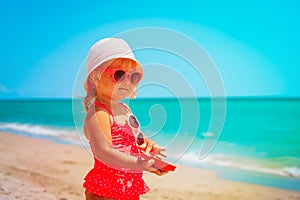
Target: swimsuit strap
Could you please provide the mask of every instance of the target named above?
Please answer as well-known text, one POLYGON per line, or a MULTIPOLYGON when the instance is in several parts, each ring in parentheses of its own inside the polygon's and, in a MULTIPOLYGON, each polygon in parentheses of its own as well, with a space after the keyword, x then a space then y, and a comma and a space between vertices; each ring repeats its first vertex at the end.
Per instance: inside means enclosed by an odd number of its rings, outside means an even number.
POLYGON ((126 109, 130 114, 131 112, 131 111, 128 106, 124 103, 120 102, 121 105, 126 108, 126 109))
POLYGON ((95 105, 98 106, 99 106, 105 109, 114 117, 113 113, 112 113, 111 109, 110 109, 106 106, 103 104, 99 102, 95 101, 95 105))
MULTIPOLYGON (((99 106, 107 110, 113 117, 114 119, 114 116, 111 110, 112 109, 110 109, 106 106, 103 104, 99 102, 95 101, 95 105, 98 106, 99 106)), ((120 103, 121 105, 126 108, 126 109, 130 114, 131 112, 131 111, 127 105, 121 102, 120 103)))

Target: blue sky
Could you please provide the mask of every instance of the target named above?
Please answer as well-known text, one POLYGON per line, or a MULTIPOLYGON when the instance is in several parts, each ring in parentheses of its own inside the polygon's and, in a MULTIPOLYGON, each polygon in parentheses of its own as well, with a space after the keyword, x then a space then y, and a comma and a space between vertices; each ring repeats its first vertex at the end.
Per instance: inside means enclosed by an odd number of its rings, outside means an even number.
MULTIPOLYGON (((201 45, 214 62, 223 82, 225 90, 227 96, 277 96, 300 97, 299 66, 300 24, 299 1, 260 1, 256 0, 232 1, 168 1, 96 1, 29 1, 0 1, 0 23, 1 27, 0 38, 1 45, 0 76, 0 98, 52 98, 71 97, 76 76, 89 48, 96 40, 106 37, 110 37, 123 31, 146 27, 157 27, 166 28, 177 31, 191 38, 201 45)), ((191 86, 197 96, 205 96, 209 94, 201 77, 194 76, 190 68, 182 69, 173 61, 167 60, 168 56, 144 52, 138 57, 143 64, 154 62, 167 65, 180 73, 191 86)), ((149 85, 140 91, 139 97, 172 96, 170 92, 162 88, 149 85)), ((177 85, 172 87, 181 87, 177 85)))

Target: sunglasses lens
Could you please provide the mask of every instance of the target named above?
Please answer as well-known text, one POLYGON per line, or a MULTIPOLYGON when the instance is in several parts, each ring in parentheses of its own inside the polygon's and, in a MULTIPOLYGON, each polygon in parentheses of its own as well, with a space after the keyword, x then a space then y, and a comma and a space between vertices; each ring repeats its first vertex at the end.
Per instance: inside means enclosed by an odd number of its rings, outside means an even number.
POLYGON ((130 126, 132 126, 134 128, 139 128, 139 124, 136 118, 132 115, 129 117, 129 122, 130 126))
POLYGON ((142 145, 144 142, 144 137, 142 132, 140 132, 137 137, 137 143, 138 145, 142 145))
POLYGON ((125 76, 125 71, 121 70, 117 70, 116 72, 115 70, 114 77, 115 81, 118 81, 116 82, 124 80, 125 76))
POLYGON ((130 78, 131 79, 131 83, 136 84, 140 81, 141 77, 141 74, 136 72, 137 73, 133 73, 130 78))

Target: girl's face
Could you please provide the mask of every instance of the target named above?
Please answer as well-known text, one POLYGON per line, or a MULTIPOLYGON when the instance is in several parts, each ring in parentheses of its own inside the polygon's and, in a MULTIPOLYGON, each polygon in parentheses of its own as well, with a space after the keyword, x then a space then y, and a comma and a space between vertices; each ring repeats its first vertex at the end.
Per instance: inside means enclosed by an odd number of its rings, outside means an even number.
POLYGON ((99 79, 97 87, 97 97, 101 97, 103 95, 113 100, 120 100, 125 98, 133 93, 135 87, 141 78, 143 73, 143 69, 135 62, 131 60, 127 59, 116 59, 110 64, 105 71, 101 73, 99 79))

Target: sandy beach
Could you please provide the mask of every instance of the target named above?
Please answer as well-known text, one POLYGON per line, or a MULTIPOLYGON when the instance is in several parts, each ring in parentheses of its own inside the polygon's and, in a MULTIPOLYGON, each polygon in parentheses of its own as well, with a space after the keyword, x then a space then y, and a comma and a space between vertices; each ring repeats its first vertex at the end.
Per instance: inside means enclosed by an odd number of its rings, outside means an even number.
MULTIPOLYGON (((6 200, 15 199, 26 200, 24 199, 63 200, 80 200, 84 199, 84 191, 82 185, 84 176, 91 168, 93 164, 93 159, 89 152, 82 147, 54 143, 47 140, 35 139, 8 133, 1 132, 0 149, 0 199, 6 200)), ((291 191, 268 187, 236 182, 224 180, 218 178, 216 172, 207 170, 192 168, 179 165, 175 172, 159 177, 149 173, 145 173, 144 178, 152 190, 140 199, 155 199, 153 200, 166 199, 183 200, 190 199, 227 199, 231 200, 244 199, 254 199, 258 200, 277 199, 296 199, 300 200, 300 192, 291 191)))

